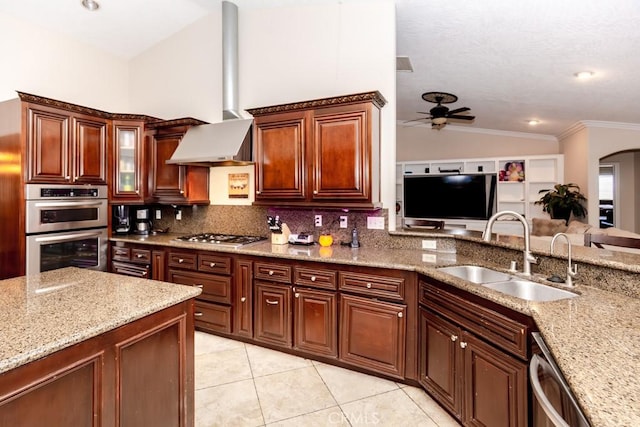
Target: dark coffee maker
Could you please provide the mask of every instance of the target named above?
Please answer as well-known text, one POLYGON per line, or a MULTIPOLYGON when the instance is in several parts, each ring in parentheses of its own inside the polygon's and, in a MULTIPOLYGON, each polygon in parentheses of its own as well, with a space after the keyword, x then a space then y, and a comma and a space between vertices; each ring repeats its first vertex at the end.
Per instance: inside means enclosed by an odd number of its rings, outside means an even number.
POLYGON ((119 234, 127 234, 131 231, 131 226, 130 211, 128 206, 122 205, 114 205, 113 208, 113 229, 114 233, 119 234))

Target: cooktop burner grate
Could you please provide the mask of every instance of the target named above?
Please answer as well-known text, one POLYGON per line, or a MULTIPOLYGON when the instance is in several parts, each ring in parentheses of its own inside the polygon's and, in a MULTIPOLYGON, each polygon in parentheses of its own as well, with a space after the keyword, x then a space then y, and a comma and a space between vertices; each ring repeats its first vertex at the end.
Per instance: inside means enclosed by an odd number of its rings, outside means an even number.
POLYGON ((261 241, 266 239, 265 237, 257 236, 234 235, 213 233, 201 233, 178 237, 177 240, 198 243, 204 243, 222 245, 242 246, 243 245, 261 241))

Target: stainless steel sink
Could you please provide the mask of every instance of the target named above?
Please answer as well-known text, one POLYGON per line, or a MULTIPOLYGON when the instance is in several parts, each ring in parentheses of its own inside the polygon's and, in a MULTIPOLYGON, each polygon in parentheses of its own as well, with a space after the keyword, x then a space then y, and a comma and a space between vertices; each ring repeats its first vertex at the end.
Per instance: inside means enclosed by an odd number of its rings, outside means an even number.
POLYGON ((512 279, 506 281, 483 284, 483 287, 489 288, 518 298, 530 301, 554 301, 562 299, 572 298, 579 295, 568 291, 526 280, 516 279, 512 279))
POLYGON ((495 282, 499 282, 508 280, 512 277, 508 274, 480 266, 466 265, 459 266, 443 267, 437 269, 440 271, 465 280, 478 284, 483 284, 495 282))

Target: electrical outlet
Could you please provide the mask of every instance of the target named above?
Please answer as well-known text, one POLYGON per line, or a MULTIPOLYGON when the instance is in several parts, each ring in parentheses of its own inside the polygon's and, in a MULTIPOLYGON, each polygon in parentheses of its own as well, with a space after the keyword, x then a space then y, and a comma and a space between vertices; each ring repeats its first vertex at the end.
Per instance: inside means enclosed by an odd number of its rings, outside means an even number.
POLYGON ((181 210, 177 210, 176 213, 176 220, 180 221, 181 219, 182 221, 182 212, 181 210))
POLYGON ((155 219, 158 220, 162 219, 162 214, 160 209, 157 209, 155 212, 155 219))
POLYGON ((340 216, 340 220, 339 225, 340 228, 347 228, 348 226, 348 217, 346 216, 340 216))
POLYGON ((435 250, 436 250, 436 240, 434 239, 423 239, 422 242, 422 249, 435 250))
POLYGON ((322 225, 322 215, 315 215, 314 223, 316 227, 321 227, 322 225))
POLYGON ((370 229, 377 229, 384 230, 384 225, 385 227, 384 221, 384 217, 367 217, 367 228, 370 229))

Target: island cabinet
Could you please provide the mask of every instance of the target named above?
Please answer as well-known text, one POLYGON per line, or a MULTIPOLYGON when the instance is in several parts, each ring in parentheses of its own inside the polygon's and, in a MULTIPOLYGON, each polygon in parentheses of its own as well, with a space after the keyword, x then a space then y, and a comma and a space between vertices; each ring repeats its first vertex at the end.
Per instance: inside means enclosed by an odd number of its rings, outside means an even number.
POLYGON ((166 163, 171 157, 185 134, 191 126, 204 124, 205 122, 190 118, 180 119, 147 123, 145 136, 148 147, 148 174, 149 196, 147 202, 163 204, 190 205, 206 205, 210 204, 209 193, 209 167, 171 164, 166 163))
POLYGON ((473 426, 512 427, 528 425, 528 392, 527 371, 529 352, 529 335, 534 323, 529 317, 473 296, 428 278, 420 278, 420 338, 419 381, 432 396, 464 425, 473 426))
POLYGON ((107 113, 23 93, 19 93, 24 105, 24 113, 26 134, 27 158, 26 182, 31 183, 62 184, 107 184, 107 153, 111 124, 107 113))
POLYGON ((312 206, 351 208, 380 208, 379 172, 380 168, 380 109, 386 102, 379 92, 372 92, 247 110, 254 118, 254 159, 256 163, 256 184, 255 205, 312 206))
POLYGON ((166 277, 165 266, 166 255, 163 247, 159 246, 145 245, 122 242, 111 242, 111 265, 110 272, 120 274, 131 276, 164 281, 166 277))
POLYGON ((222 333, 228 335, 232 333, 232 309, 233 259, 231 255, 207 251, 194 251, 186 249, 170 248, 167 255, 167 281, 201 288, 202 292, 197 298, 195 304, 195 327, 199 330, 222 333))
POLYGON ((190 427, 194 425, 194 377, 193 300, 188 300, 72 346, 4 373, 0 374, 0 426, 143 426, 190 427))

